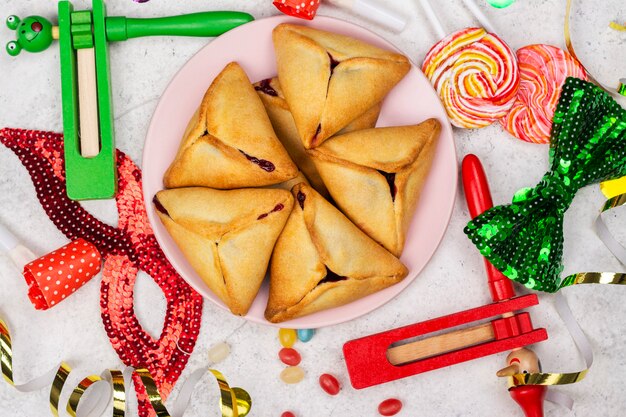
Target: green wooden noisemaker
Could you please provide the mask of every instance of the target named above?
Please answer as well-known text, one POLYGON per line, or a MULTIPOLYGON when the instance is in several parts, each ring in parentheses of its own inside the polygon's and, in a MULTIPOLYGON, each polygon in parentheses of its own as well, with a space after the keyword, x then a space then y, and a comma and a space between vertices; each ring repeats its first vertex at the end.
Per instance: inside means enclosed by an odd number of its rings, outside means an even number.
POLYGON ((59 40, 62 96, 62 104, 67 195, 72 200, 107 199, 115 196, 117 189, 117 175, 108 53, 108 42, 148 36, 181 36, 214 37, 254 19, 251 15, 242 12, 224 11, 210 11, 177 16, 142 19, 122 17, 107 17, 104 0, 92 0, 92 10, 74 11, 72 3, 65 0, 58 3, 58 26, 54 26, 46 19, 40 16, 30 16, 22 20, 13 15, 7 18, 7 26, 16 32, 17 40, 8 42, 6 49, 10 56, 16 56, 23 50, 30 52, 40 52, 48 48, 54 40, 59 40))

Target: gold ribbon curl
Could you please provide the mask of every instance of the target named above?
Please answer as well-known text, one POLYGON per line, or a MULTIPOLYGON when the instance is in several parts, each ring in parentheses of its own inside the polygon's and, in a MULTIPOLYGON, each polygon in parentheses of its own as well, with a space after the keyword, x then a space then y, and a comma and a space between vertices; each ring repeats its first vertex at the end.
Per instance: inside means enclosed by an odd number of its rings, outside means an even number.
MULTIPOLYGON (((617 88, 612 88, 603 84, 593 77, 589 71, 578 57, 575 52, 571 38, 570 25, 570 20, 572 0, 567 0, 564 27, 564 36, 567 50, 580 64, 584 68, 588 75, 590 80, 609 93, 613 95, 626 95, 626 79, 621 79, 618 84, 617 88)), ((608 25, 614 29, 620 30, 621 25, 612 22, 608 25)))
MULTIPOLYGON (((612 197, 607 200, 601 209, 595 223, 597 233, 599 237, 607 247, 618 259, 622 263, 626 265, 626 258, 623 256, 626 250, 620 243, 615 240, 602 220, 602 214, 612 209, 626 205, 626 181, 622 181, 620 185, 611 189, 611 193, 612 197)), ((543 373, 517 374, 508 378, 508 384, 509 388, 523 385, 547 385, 545 386, 571 384, 579 382, 585 378, 592 364, 588 362, 587 368, 578 372, 564 373, 543 373)), ((606 272, 584 272, 576 274, 576 277, 572 285, 579 284, 626 284, 626 273, 606 272)), ((574 339, 581 353, 582 351, 576 338, 574 339)), ((625 177, 620 180, 626 179, 625 177)))
MULTIPOLYGON (((113 404, 112 417, 124 417, 126 409, 126 386, 124 372, 117 370, 106 370, 103 376, 91 375, 86 377, 79 382, 70 395, 66 407, 67 413, 72 417, 91 416, 101 415, 109 405, 112 399, 113 404), (112 392, 105 395, 101 394, 94 399, 85 395, 94 385, 107 383, 112 392), (82 401, 86 411, 79 410, 82 401)), ((216 369, 207 370, 216 378, 220 391, 220 409, 222 417, 245 417, 251 409, 252 400, 249 394, 244 389, 237 387, 231 388, 223 374, 216 369)), ((18 385, 14 383, 12 362, 13 358, 11 338, 7 324, 0 317, 0 366, 4 379, 12 386, 21 391, 34 391, 41 388, 43 380, 49 379, 50 372, 26 384, 18 385)), ((176 404, 174 408, 181 409, 180 416, 173 416, 166 408, 162 397, 150 372, 146 369, 134 370, 139 376, 146 390, 150 402, 158 417, 181 417, 187 404, 176 404)), ((49 401, 51 412, 54 417, 59 417, 59 406, 61 394, 72 370, 68 363, 62 362, 56 371, 50 389, 49 401)), ((188 403, 188 398, 182 400, 188 403)))

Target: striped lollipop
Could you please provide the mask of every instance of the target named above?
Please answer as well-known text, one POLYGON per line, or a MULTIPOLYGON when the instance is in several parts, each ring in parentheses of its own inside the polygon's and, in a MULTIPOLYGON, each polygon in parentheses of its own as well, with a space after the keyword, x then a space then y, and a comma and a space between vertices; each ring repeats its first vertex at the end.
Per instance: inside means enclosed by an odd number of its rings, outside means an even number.
POLYGON ((521 81, 518 95, 516 100, 507 116, 500 120, 504 128, 517 138, 529 142, 542 144, 549 143, 552 120, 562 87, 567 77, 575 77, 587 80, 587 75, 583 67, 567 52, 551 45, 535 44, 520 48, 517 52, 521 81))
POLYGON ((482 128, 505 116, 515 101, 520 81, 516 57, 508 46, 497 36, 481 28, 467 28, 451 33, 432 47, 426 56, 421 69, 436 89, 453 125, 464 128, 482 128))

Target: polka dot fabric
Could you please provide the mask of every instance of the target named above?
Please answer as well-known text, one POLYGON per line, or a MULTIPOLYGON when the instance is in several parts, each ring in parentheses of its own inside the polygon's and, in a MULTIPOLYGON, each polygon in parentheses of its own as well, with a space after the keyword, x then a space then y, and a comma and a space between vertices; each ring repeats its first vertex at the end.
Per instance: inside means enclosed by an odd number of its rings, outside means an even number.
POLYGON ((46 310, 56 305, 68 297, 97 274, 101 268, 101 256, 95 246, 83 239, 80 238, 28 264, 24 268, 23 273, 29 287, 28 295, 35 308, 41 310, 46 310))
MULTIPOLYGON (((100 221, 87 212, 78 202, 69 200, 65 191, 65 176, 62 152, 62 135, 49 132, 9 129, 1 129, 0 141, 17 155, 30 174, 40 203, 51 220, 68 239, 73 240, 81 238, 95 246, 103 259, 100 305, 103 325, 113 347, 125 365, 137 368, 145 367, 150 371, 163 398, 166 399, 187 363, 189 356, 194 348, 200 328, 203 300, 177 273, 167 260, 158 244, 149 224, 142 196, 141 181, 141 170, 124 154, 117 150, 117 163, 119 183, 116 199, 118 214, 118 227, 112 227, 100 221), (143 329, 134 312, 134 285, 140 269, 145 271, 162 290, 167 302, 165 320, 161 334, 157 340, 143 329)), ((138 375, 134 374, 140 417, 155 416, 144 387, 138 375)))
POLYGON ((273 2, 273 3, 280 11, 288 15, 304 19, 311 20, 315 17, 318 8, 321 0, 308 0, 304 1, 300 0, 277 0, 273 2))

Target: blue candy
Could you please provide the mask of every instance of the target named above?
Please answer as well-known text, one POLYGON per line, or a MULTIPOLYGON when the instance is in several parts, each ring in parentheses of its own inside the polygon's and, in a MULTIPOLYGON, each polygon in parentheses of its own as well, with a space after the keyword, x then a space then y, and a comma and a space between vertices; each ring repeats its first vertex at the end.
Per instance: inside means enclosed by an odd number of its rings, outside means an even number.
POLYGON ((310 341, 313 337, 315 333, 315 329, 298 329, 297 332, 297 336, 300 341, 305 343, 310 341))

